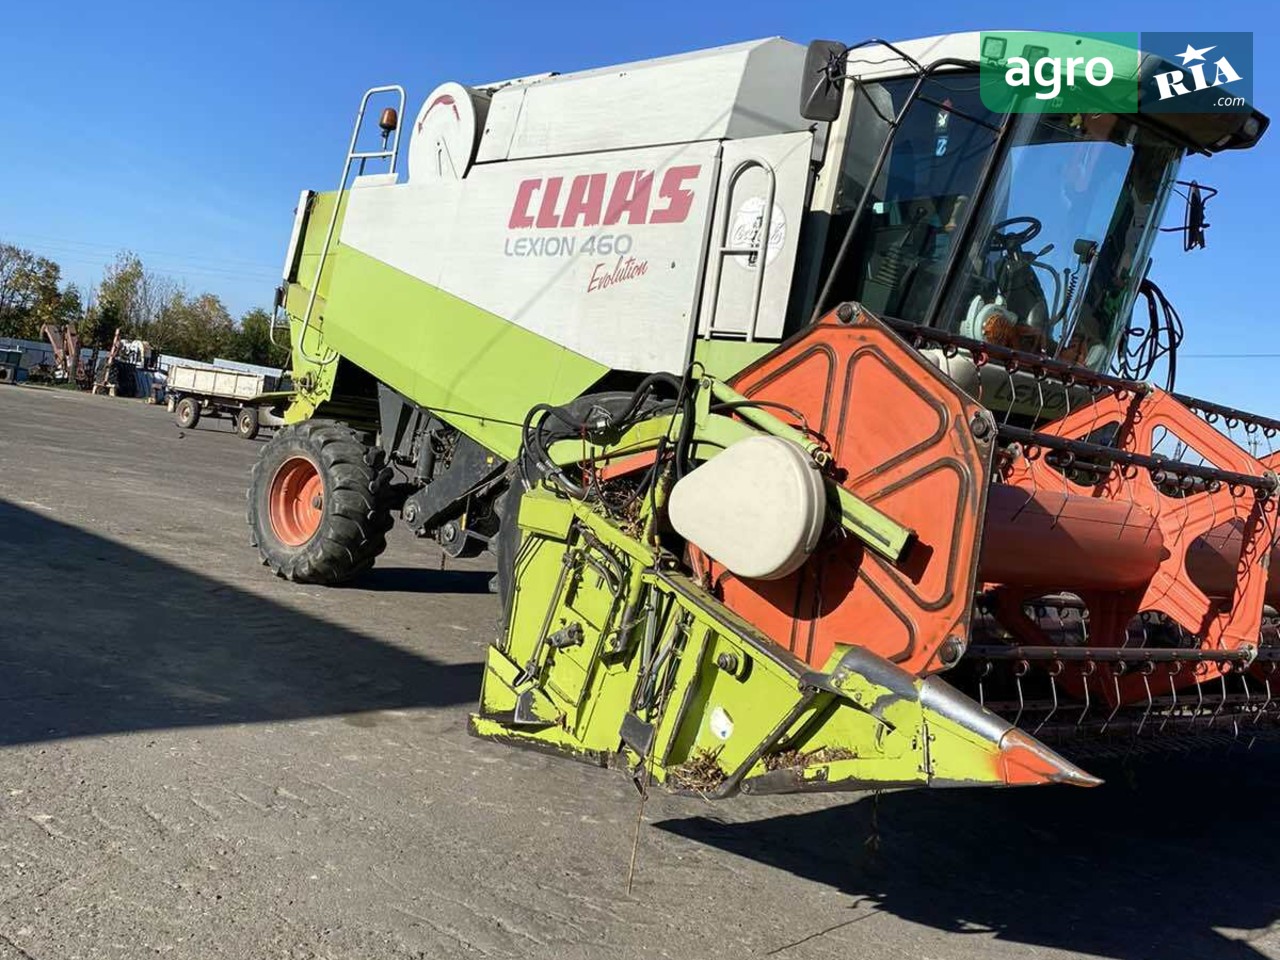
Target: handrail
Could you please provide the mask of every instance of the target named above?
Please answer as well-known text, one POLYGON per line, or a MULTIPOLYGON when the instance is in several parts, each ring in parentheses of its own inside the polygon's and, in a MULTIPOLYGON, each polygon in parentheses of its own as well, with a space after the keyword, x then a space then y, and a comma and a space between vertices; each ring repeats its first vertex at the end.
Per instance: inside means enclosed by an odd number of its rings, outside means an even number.
POLYGON ((325 366, 337 359, 338 353, 332 350, 324 357, 311 357, 305 349, 305 339, 313 314, 322 272, 332 241, 341 205, 341 194, 345 190, 353 162, 358 159, 362 170, 366 160, 374 158, 388 159, 390 173, 395 174, 401 126, 398 122, 393 133, 391 148, 380 151, 357 151, 356 147, 369 100, 377 94, 394 92, 399 94, 398 118, 403 118, 405 91, 399 84, 371 88, 364 93, 356 119, 339 186, 320 253, 317 267, 297 339, 297 350, 304 359, 320 366, 325 366))
POLYGON ((768 162, 758 157, 746 157, 739 162, 728 177, 724 194, 724 203, 719 232, 719 242, 711 288, 705 336, 709 340, 716 331, 715 326, 723 269, 726 257, 758 255, 749 321, 745 336, 746 342, 754 342, 768 257, 776 189, 776 173, 768 162), (729 243, 729 234, 733 192, 739 178, 747 171, 756 168, 763 169, 767 182, 759 247, 732 247, 729 243))

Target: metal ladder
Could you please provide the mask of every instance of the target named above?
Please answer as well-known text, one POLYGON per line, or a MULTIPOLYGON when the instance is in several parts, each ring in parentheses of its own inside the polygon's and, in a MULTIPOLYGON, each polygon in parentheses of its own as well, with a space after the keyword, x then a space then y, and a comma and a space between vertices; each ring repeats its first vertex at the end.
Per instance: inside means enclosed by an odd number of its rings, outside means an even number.
POLYGON ((401 85, 389 85, 371 88, 364 93, 355 122, 338 187, 338 196, 335 200, 328 224, 296 344, 299 354, 307 361, 322 366, 332 363, 339 355, 331 349, 324 357, 313 357, 306 352, 305 337, 312 319, 322 273, 332 242, 341 205, 341 194, 345 189, 354 163, 359 160, 359 175, 363 175, 366 162, 372 159, 383 159, 389 162, 388 174, 396 174, 398 149, 403 121, 405 101, 405 91, 401 85), (388 136, 384 133, 382 150, 358 151, 357 144, 370 98, 383 93, 398 93, 397 124, 390 134, 390 144, 388 148, 388 136))
POLYGON ((776 188, 776 175, 772 165, 758 157, 745 157, 736 165, 727 180, 719 227, 711 285, 706 328, 703 335, 706 340, 718 334, 723 337, 744 338, 746 342, 754 342, 768 257, 776 188), (733 256, 755 256, 755 278, 748 325, 745 331, 716 328, 716 321, 723 268, 727 258, 733 256), (734 247, 729 244, 729 232, 734 190, 740 177, 749 170, 759 168, 765 172, 767 184, 758 246, 734 247))

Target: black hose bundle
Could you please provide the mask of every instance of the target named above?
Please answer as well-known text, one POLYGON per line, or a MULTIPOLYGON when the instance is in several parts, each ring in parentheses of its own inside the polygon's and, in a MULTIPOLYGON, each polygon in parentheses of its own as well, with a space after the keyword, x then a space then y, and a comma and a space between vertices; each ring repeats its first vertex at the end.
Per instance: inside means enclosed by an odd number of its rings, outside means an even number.
MULTIPOLYGON (((645 377, 630 394, 617 392, 584 395, 565 405, 537 404, 527 413, 522 426, 522 447, 517 463, 520 479, 527 490, 544 477, 567 495, 579 499, 601 500, 611 511, 624 510, 653 486, 667 454, 667 437, 660 441, 654 463, 622 503, 608 503, 593 480, 584 483, 574 479, 550 458, 549 446, 557 441, 574 438, 597 443, 616 438, 636 423, 673 408, 682 409, 691 414, 692 394, 689 375, 682 378, 666 373, 655 373, 645 377)), ((692 416, 686 416, 686 430, 692 430, 692 416)))
POLYGON ((1139 288, 1139 294, 1147 303, 1146 325, 1139 321, 1126 329, 1114 366, 1117 375, 1129 380, 1148 381, 1160 360, 1167 358, 1165 390, 1174 391, 1177 368, 1177 352, 1183 339, 1184 332, 1182 320, 1174 307, 1156 284, 1145 278, 1139 288))

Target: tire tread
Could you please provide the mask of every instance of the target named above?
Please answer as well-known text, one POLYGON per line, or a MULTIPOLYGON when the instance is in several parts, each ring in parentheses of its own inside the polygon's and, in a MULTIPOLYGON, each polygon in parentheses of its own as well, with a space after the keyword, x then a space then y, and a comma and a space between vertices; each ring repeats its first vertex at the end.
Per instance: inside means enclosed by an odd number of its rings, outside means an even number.
POLYGON ((369 569, 386 547, 386 534, 394 523, 384 492, 392 471, 382 465, 382 451, 367 446, 354 429, 340 422, 314 419, 280 429, 267 443, 252 470, 247 499, 251 542, 259 551, 262 561, 277 576, 294 582, 331 585, 345 582, 369 569), (320 466, 325 482, 326 514, 315 537, 300 547, 290 548, 276 540, 259 506, 264 499, 264 485, 269 484, 280 461, 296 452, 308 455, 320 466))

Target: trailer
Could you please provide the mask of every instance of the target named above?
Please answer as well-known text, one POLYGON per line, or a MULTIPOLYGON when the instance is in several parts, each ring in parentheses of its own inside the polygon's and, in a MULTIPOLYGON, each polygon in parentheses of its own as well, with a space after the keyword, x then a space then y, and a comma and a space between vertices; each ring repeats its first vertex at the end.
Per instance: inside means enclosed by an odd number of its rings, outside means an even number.
POLYGON ((184 428, 194 428, 202 417, 229 417, 233 419, 236 433, 244 439, 255 439, 263 427, 275 428, 283 425, 284 421, 272 408, 273 402, 281 398, 274 396, 283 378, 267 374, 193 365, 174 365, 169 368, 166 390, 168 411, 174 413, 177 426, 184 428))

